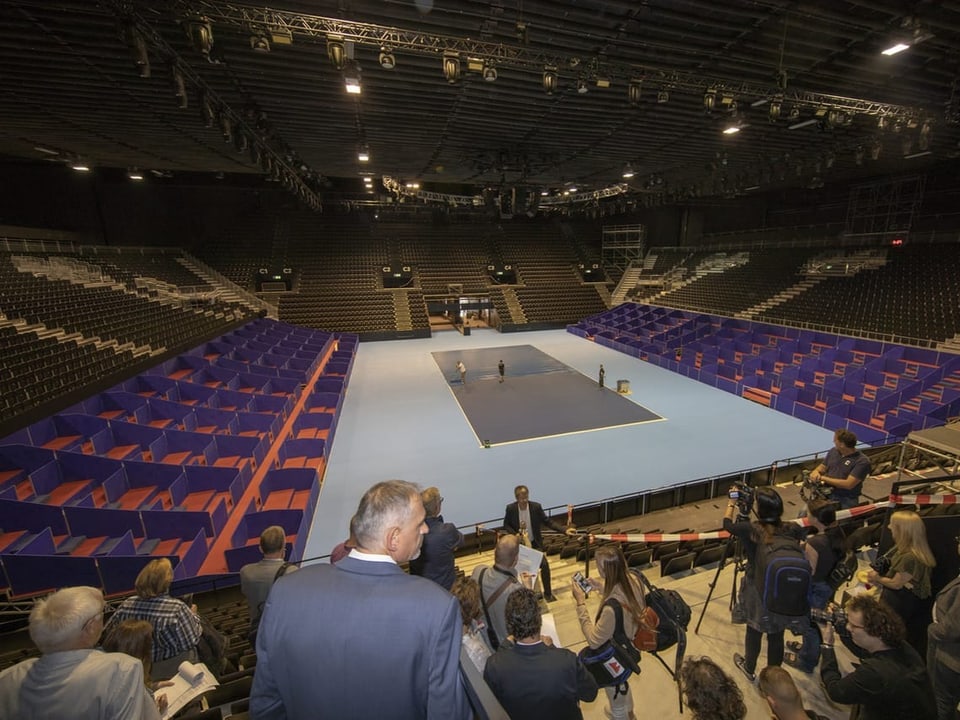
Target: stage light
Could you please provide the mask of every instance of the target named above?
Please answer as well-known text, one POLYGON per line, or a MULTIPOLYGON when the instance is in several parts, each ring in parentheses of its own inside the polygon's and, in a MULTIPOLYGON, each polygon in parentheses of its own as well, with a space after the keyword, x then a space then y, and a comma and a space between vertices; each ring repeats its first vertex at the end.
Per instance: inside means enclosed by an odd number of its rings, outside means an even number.
POLYGON ((135 181, 142 181, 144 178, 143 174, 135 166, 129 169, 127 174, 129 179, 135 181))
POLYGON ((558 84, 558 79, 556 67, 552 66, 546 66, 542 76, 542 82, 543 88, 547 95, 551 95, 556 91, 558 84))
POLYGON ((182 24, 193 49, 201 54, 209 61, 211 52, 214 42, 212 30, 212 26, 208 18, 202 16, 198 16, 187 20, 182 24))
POLYGON ((328 57, 331 63, 336 70, 343 70, 347 58, 344 43, 340 36, 330 35, 327 39, 327 49, 328 57))
POLYGON ((70 162, 70 167, 74 170, 78 172, 90 172, 90 167, 88 163, 79 158, 77 158, 70 162))
POLYGON ((669 92, 665 89, 661 89, 657 95, 657 103, 662 104, 666 104, 669 100, 669 92))
POLYGON ((482 72, 483 79, 487 82, 492 82, 496 81, 498 77, 498 73, 496 68, 490 65, 485 65, 482 72))
POLYGON ((910 47, 910 44, 902 42, 897 42, 882 51, 882 55, 891 56, 897 54, 906 50, 910 47))
POLYGON ((270 40, 264 33, 255 33, 250 36, 249 40, 251 49, 255 52, 264 54, 269 53, 271 49, 270 40))
POLYGON ((627 163, 623 169, 622 176, 624 179, 628 179, 634 177, 635 173, 630 163, 627 163))
POLYGON ((586 94, 589 90, 587 82, 583 79, 579 79, 577 82, 577 92, 580 94, 586 94))
POLYGON ((201 112, 201 116, 204 122, 205 127, 209 128, 213 126, 215 119, 215 113, 211 101, 206 92, 201 91, 199 97, 199 104, 201 112))
POLYGON ((716 90, 713 88, 711 88, 706 91, 703 98, 703 102, 704 108, 707 113, 712 112, 715 106, 716 100, 716 90))
POLYGON ((635 106, 640 104, 642 92, 642 80, 634 79, 629 82, 628 89, 628 101, 630 105, 635 106))
POLYGON ((233 129, 232 121, 229 116, 225 114, 220 114, 220 126, 223 139, 225 143, 232 143, 233 139, 233 129))
POLYGON ((357 158, 359 162, 365 163, 370 160, 370 155, 369 148, 365 145, 361 145, 358 150, 357 158))
POLYGON ((779 119, 782 109, 782 102, 779 98, 775 98, 770 103, 768 111, 768 114, 770 122, 774 122, 779 119))
POLYGON ((379 55, 379 62, 382 68, 390 70, 396 67, 396 60, 395 55, 391 52, 389 48, 383 47, 379 55))
POLYGON ((741 129, 739 125, 735 124, 731 124, 724 128, 723 134, 727 135, 731 135, 739 133, 741 129))
POLYGON ((451 52, 445 52, 443 56, 442 65, 443 74, 448 83, 454 84, 460 79, 461 66, 460 59, 457 53, 451 52))
POLYGON ((185 110, 188 106, 188 96, 186 91, 184 77, 178 68, 174 65, 171 69, 171 73, 174 95, 178 101, 178 107, 185 110))
POLYGON ((140 78, 149 78, 151 75, 151 69, 148 50, 146 41, 143 36, 132 23, 125 25, 124 30, 125 38, 131 52, 135 65, 138 69, 140 78))

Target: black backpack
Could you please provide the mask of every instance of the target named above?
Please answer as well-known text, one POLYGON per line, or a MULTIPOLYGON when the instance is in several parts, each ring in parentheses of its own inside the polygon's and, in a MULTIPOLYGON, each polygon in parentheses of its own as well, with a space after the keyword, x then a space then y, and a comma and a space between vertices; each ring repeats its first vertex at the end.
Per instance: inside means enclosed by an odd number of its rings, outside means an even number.
POLYGON ((788 616, 803 616, 809 612, 808 593, 811 582, 811 569, 797 539, 788 535, 778 534, 773 536, 770 543, 759 542, 756 551, 754 576, 763 606, 772 613, 788 616))
POLYGON ((656 588, 640 570, 631 570, 636 574, 642 585, 646 590, 645 601, 648 606, 654 609, 660 619, 657 629, 657 650, 651 653, 678 683, 678 700, 681 714, 683 710, 682 692, 679 686, 678 676, 684 659, 686 644, 686 631, 692 616, 691 607, 676 590, 656 588), (676 646, 676 654, 673 668, 657 653, 676 646))

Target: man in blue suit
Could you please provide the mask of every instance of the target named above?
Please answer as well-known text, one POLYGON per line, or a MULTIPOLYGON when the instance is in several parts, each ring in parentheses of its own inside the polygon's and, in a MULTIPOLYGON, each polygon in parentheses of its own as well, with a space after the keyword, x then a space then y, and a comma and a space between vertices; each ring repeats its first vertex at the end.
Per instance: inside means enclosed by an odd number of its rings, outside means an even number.
POLYGON ((460 720, 471 716, 458 669, 462 628, 458 600, 431 581, 405 574, 398 564, 417 557, 426 528, 424 508, 416 485, 395 479, 377 484, 366 492, 350 525, 358 546, 336 565, 316 564, 279 579, 270 592, 257 637, 257 667, 250 699, 250 713, 253 720, 316 718, 389 718, 393 720, 460 720))

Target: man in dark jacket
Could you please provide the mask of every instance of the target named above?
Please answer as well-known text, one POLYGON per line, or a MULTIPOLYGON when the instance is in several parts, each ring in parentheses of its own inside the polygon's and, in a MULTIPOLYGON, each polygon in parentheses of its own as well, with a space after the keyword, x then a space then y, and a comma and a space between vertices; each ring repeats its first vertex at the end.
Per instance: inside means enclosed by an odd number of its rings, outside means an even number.
POLYGON ((539 605, 533 590, 522 588, 510 593, 505 610, 507 628, 514 641, 505 643, 488 659, 484 673, 484 679, 511 718, 527 720, 583 720, 578 701, 593 701, 598 693, 598 685, 573 652, 553 646, 550 640, 541 636, 541 618, 539 605))
MULTIPOLYGON (((543 551, 542 527, 546 526, 559 533, 574 534, 575 528, 564 528, 547 517, 541 505, 529 500, 529 489, 524 485, 520 485, 515 488, 515 502, 506 505, 503 526, 508 533, 519 535, 524 543, 537 550, 543 551)), ((556 600, 552 592, 550 568, 545 553, 541 563, 541 575, 545 598, 549 603, 556 600)))
POLYGON ((821 660, 821 677, 828 696, 833 702, 858 706, 857 720, 898 720, 904 718, 915 720, 936 720, 936 711, 931 682, 919 655, 905 640, 905 628, 901 619, 890 607, 873 598, 861 595, 853 598, 846 606, 847 618, 846 624, 853 642, 867 653, 859 666, 846 676, 841 676, 833 646, 834 630, 831 624, 821 625, 823 637, 821 660))
POLYGON ((446 590, 450 591, 456 577, 454 550, 463 543, 463 536, 452 523, 445 523, 440 513, 443 500, 437 487, 429 487, 420 494, 426 514, 426 523, 429 531, 423 538, 419 557, 410 561, 410 572, 435 582, 446 590))

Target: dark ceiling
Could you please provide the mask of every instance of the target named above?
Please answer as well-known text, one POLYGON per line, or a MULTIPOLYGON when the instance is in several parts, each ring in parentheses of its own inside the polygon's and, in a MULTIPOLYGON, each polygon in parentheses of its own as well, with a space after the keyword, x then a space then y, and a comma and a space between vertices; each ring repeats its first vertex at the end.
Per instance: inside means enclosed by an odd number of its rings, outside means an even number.
POLYGON ((473 196, 483 187, 523 187, 532 196, 576 184, 577 192, 609 190, 669 202, 698 196, 729 195, 770 187, 817 187, 825 181, 912 171, 957 158, 960 135, 960 2, 724 0, 401 0, 273 2, 268 6, 197 0, 5 0, 0 7, 0 155, 58 161, 81 158, 98 167, 139 168, 157 173, 264 173, 310 200, 334 188, 354 187, 361 193, 360 174, 390 177, 445 193, 473 196), (361 72, 362 94, 347 95, 343 81, 355 61, 361 72), (328 41, 342 42, 347 72, 337 71, 329 56, 328 41), (880 53, 899 36, 921 41, 890 58, 880 53), (444 54, 460 63, 460 79, 448 83, 443 74, 444 54), (200 39, 206 21, 214 41, 205 57, 200 39), (268 39, 269 53, 251 49, 257 35, 268 39), (544 71, 556 74, 554 92, 545 92, 544 71), (395 58, 394 69, 380 66, 383 48, 395 58), (370 162, 358 162, 359 147, 369 148, 370 162), (484 80, 483 68, 495 68, 495 81, 484 80), (735 135, 721 132, 732 123, 742 127, 735 135), (187 107, 175 96, 181 81, 187 107), (621 177, 628 162, 636 175, 621 177), (149 60, 149 75, 135 62, 149 60), (712 91, 713 111, 704 108, 712 91))

